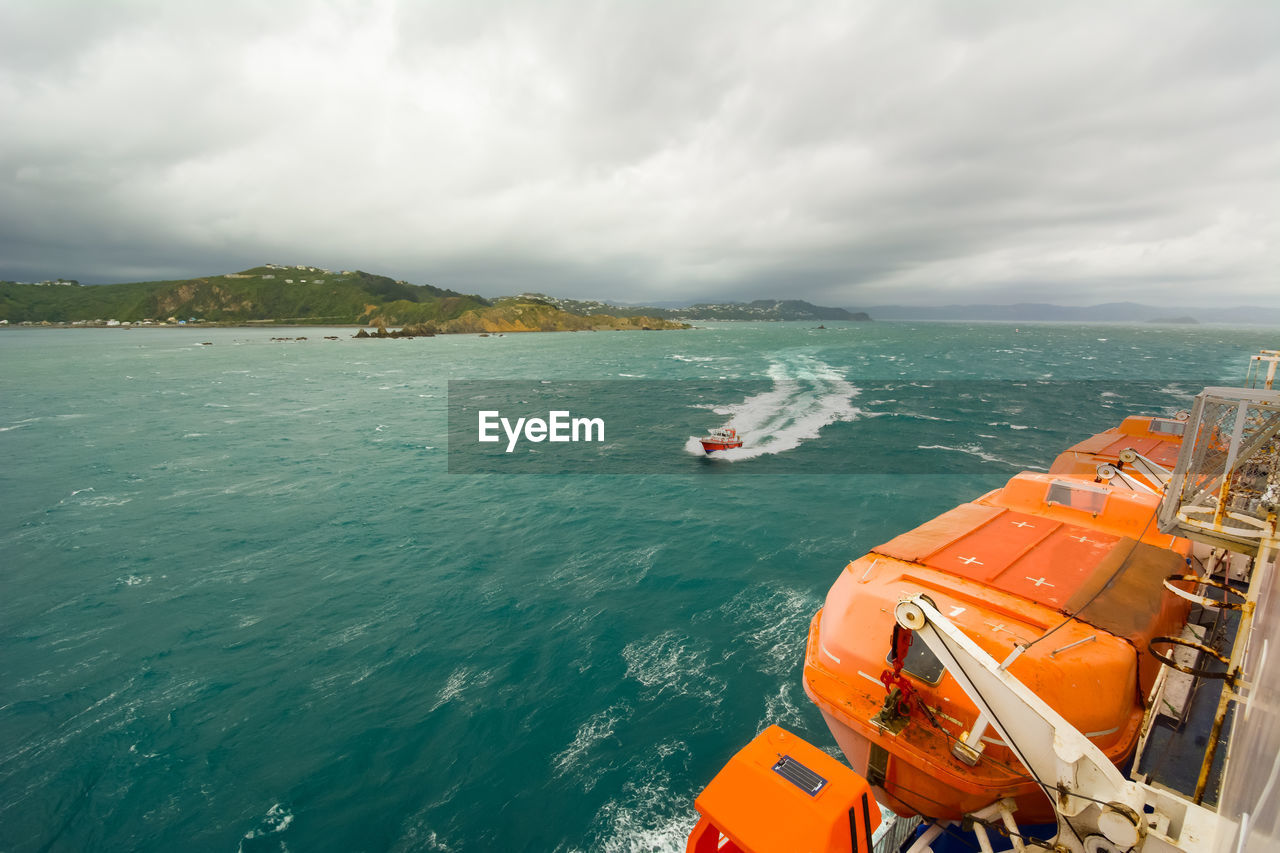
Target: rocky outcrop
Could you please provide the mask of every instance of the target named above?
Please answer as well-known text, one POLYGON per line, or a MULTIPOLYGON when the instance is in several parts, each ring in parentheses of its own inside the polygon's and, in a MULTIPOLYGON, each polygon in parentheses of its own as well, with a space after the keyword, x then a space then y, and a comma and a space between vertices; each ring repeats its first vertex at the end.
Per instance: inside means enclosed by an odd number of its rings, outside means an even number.
POLYGON ((617 317, 603 314, 583 315, 567 312, 539 300, 525 300, 517 298, 500 301, 492 306, 465 312, 460 317, 440 323, 440 331, 448 333, 493 333, 549 331, 657 330, 689 328, 687 324, 646 316, 617 317))
POLYGON ((439 332, 433 324, 421 323, 406 326, 396 330, 388 330, 384 325, 380 325, 371 333, 363 328, 353 337, 359 339, 411 339, 415 337, 433 337, 439 332))

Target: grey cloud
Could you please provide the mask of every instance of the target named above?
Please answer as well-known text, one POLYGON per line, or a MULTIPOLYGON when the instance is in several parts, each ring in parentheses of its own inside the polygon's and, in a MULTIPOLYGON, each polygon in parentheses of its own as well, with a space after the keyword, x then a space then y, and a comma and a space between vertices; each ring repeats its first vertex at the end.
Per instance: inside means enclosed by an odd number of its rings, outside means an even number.
POLYGON ((11 129, 0 141, 0 278, 67 275, 95 282, 216 272, 269 260, 367 268, 406 279, 492 295, 527 290, 628 301, 799 296, 830 304, 935 303, 1003 295, 1075 303, 1129 298, 1195 302, 1266 299, 1276 263, 1280 120, 1280 8, 1271 3, 821 3, 783 9, 770 4, 406 3, 149 4, 31 4, 0 1, 0 107, 11 129))

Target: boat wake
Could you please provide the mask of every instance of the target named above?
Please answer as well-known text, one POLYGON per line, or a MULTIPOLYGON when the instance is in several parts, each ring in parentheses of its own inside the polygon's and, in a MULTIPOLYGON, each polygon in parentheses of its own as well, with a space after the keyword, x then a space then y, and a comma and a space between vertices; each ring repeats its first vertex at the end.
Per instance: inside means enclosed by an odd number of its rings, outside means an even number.
MULTIPOLYGON (((735 430, 744 443, 744 447, 716 452, 712 457, 718 460, 739 461, 792 450, 805 441, 817 438, 823 428, 835 422, 855 420, 862 412, 851 403, 859 392, 836 368, 812 356, 797 354, 773 360, 767 373, 774 386, 769 390, 748 398, 739 404, 713 407, 714 411, 729 418, 724 425, 735 430)), ((690 453, 703 456, 704 451, 696 438, 690 438, 684 449, 690 453)))

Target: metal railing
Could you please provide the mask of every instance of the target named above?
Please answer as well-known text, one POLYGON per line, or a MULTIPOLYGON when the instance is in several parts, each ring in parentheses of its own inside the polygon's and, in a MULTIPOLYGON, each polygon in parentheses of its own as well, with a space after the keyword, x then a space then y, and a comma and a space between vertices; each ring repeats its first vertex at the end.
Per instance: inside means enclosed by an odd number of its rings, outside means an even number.
POLYGON ((1196 397, 1178 461, 1167 487, 1159 516, 1161 531, 1256 555, 1260 539, 1276 534, 1276 517, 1280 504, 1280 391, 1240 388, 1207 388, 1196 397))

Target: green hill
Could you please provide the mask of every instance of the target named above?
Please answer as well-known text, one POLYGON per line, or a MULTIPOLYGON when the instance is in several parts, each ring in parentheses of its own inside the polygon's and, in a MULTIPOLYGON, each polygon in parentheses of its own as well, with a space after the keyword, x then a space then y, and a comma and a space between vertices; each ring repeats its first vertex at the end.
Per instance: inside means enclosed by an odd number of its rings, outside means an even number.
POLYGON ((414 285, 361 271, 334 272, 312 267, 281 267, 270 264, 237 273, 189 279, 90 286, 0 282, 0 318, 13 323, 28 321, 70 322, 115 319, 122 322, 196 318, 206 322, 239 323, 254 321, 345 324, 383 322, 390 324, 440 322, 491 304, 483 298, 425 285, 414 285))
POLYGON ((449 332, 583 331, 676 329, 687 328, 686 324, 649 316, 617 316, 602 314, 586 315, 570 312, 539 299, 526 297, 513 297, 498 300, 488 307, 468 310, 455 318, 439 324, 440 331, 449 332))
POLYGON ((237 273, 189 279, 90 286, 65 281, 33 283, 0 282, 0 320, 16 323, 90 323, 112 320, 122 323, 196 319, 204 323, 354 324, 389 326, 429 326, 445 332, 561 331, 599 329, 681 328, 685 325, 651 317, 582 316, 534 298, 492 300, 426 285, 416 285, 361 271, 334 272, 313 267, 266 265, 237 273))

